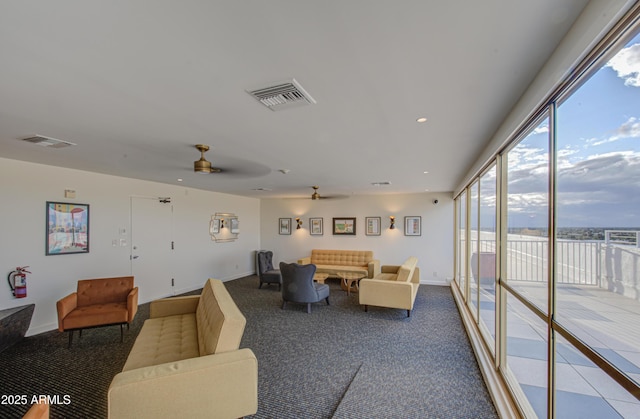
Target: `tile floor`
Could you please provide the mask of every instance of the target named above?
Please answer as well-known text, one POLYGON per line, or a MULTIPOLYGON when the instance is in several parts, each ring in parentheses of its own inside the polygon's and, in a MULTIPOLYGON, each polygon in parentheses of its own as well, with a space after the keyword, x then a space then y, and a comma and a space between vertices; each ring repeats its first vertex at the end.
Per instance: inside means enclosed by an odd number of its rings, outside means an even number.
MULTIPOLYGON (((635 381, 640 383, 640 302, 593 286, 557 287, 558 321, 569 330, 635 381)), ((565 340, 558 336, 556 343, 556 418, 640 418, 640 401, 618 384, 565 340)), ((546 418, 547 382, 547 331, 544 323, 514 298, 508 298, 507 352, 508 366, 519 383, 531 406, 539 417, 546 418)), ((487 329, 493 335, 495 314, 493 303, 493 289, 481 290, 480 314, 487 329)), ((519 283, 517 288, 539 307, 546 307, 546 283, 519 283)))

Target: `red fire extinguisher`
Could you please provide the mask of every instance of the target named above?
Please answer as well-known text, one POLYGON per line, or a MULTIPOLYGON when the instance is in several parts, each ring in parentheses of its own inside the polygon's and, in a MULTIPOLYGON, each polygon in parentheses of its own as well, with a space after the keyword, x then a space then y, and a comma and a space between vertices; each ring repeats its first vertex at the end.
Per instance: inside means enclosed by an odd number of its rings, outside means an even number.
POLYGON ((11 287, 13 294, 16 298, 26 298, 27 294, 26 274, 31 272, 27 271, 28 266, 23 267, 18 267, 8 275, 7 279, 10 287, 11 287))

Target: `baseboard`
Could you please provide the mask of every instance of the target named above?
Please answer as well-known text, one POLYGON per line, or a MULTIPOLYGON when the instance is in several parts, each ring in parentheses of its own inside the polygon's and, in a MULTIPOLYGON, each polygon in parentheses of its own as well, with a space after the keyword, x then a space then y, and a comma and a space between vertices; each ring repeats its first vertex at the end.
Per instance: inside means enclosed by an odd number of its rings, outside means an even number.
POLYGON ((448 287, 450 286, 450 282, 445 279, 433 278, 430 279, 422 280, 421 279, 420 284, 429 285, 445 286, 448 287))
POLYGON ((520 419, 522 418, 512 398, 504 381, 494 366, 494 362, 491 355, 483 342, 478 327, 466 306, 457 286, 451 286, 450 288, 462 319, 463 324, 468 336, 486 385, 493 401, 497 412, 500 418, 509 418, 520 419))
POLYGON ((27 337, 55 330, 57 330, 58 326, 57 322, 55 323, 48 323, 37 327, 31 328, 28 329, 25 335, 25 337, 27 337))

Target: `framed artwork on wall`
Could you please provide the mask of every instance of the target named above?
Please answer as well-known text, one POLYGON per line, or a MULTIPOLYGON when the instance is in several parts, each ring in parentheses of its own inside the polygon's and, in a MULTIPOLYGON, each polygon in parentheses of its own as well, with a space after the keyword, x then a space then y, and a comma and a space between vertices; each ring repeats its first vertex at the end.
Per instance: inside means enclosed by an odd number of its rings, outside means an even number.
POLYGON ((220 219, 212 217, 210 224, 209 230, 210 235, 219 234, 220 230, 220 219))
POLYGON ((239 234, 239 222, 238 218, 230 218, 230 232, 233 234, 239 234))
POLYGON ((339 218, 333 218, 333 235, 356 235, 356 217, 341 217, 339 218))
POLYGON ((405 226, 404 231, 405 236, 421 236, 421 216, 405 216, 404 218, 405 222, 405 226))
POLYGON ((369 236, 377 236, 381 235, 381 217, 365 217, 365 234, 369 236))
POLYGON ((313 235, 323 235, 323 218, 310 218, 309 221, 309 226, 310 234, 313 235))
POLYGON ((55 255, 85 253, 89 253, 89 204, 82 204, 46 201, 46 230, 45 255, 55 255))
POLYGON ((291 218, 279 218, 279 234, 282 235, 290 235, 291 233, 291 218))

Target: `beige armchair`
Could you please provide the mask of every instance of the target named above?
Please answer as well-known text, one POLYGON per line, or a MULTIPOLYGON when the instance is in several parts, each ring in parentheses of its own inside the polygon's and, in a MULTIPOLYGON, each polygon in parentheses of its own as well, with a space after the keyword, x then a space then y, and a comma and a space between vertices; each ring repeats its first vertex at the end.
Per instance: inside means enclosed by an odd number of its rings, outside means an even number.
POLYGON ((369 305, 382 307, 406 309, 408 318, 411 314, 420 281, 419 269, 417 266, 417 258, 412 256, 407 259, 401 266, 391 265, 385 265, 381 266, 381 273, 372 278, 365 278, 360 281, 359 288, 359 302, 367 311, 369 305))

